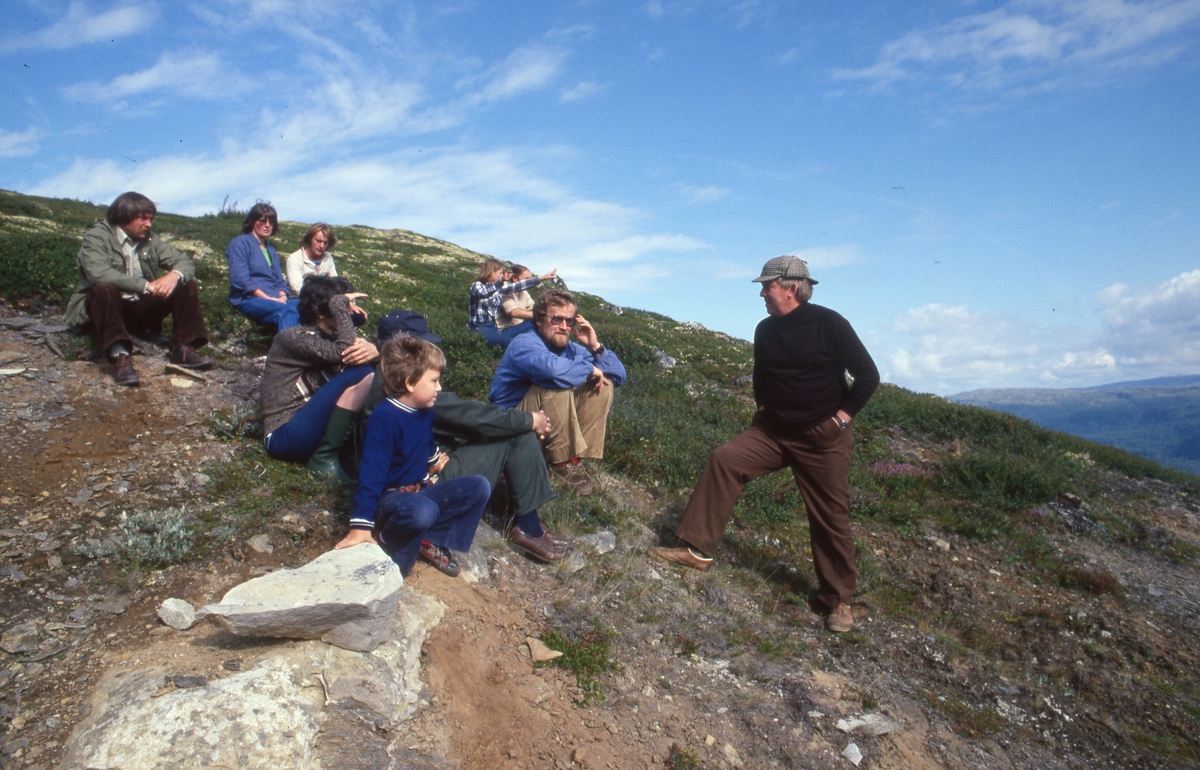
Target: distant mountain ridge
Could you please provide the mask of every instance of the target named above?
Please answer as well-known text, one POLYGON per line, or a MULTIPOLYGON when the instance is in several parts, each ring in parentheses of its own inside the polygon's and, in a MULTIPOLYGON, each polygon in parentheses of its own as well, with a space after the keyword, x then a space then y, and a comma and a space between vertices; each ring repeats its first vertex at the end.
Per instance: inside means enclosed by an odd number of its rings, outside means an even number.
POLYGON ((950 401, 989 408, 1027 419, 1042 427, 1119 447, 1183 471, 1200 474, 1200 375, 1181 375, 1073 389, 1028 388, 982 389, 947 396, 950 401))

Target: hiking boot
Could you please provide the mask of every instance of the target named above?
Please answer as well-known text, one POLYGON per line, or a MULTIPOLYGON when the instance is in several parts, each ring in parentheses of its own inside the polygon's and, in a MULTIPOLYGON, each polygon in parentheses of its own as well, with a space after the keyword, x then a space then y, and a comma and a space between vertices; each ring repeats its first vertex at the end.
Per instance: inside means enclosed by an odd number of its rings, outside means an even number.
POLYGON ((428 563, 444 574, 450 577, 457 577, 460 573, 460 567, 454 555, 447 547, 435 545, 426 540, 422 540, 418 555, 419 559, 428 563))
POLYGON ((571 491, 580 496, 588 496, 592 494, 593 488, 585 470, 579 465, 578 458, 574 458, 561 464, 549 463, 549 470, 561 479, 571 491))
POLYGON ((168 359, 170 363, 184 368, 198 370, 211 368, 213 364, 212 359, 199 355, 192 346, 185 345, 181 345, 170 352, 168 359))
POLYGON ((351 434, 356 413, 352 412, 341 407, 334 407, 328 422, 325 436, 304 467, 310 471, 333 478, 344 484, 353 483, 353 478, 348 474, 340 462, 338 457, 339 451, 351 434))
POLYGON ((850 631, 854 626, 854 619, 851 606, 849 604, 841 603, 829 613, 825 620, 825 625, 827 630, 834 633, 842 633, 850 631))
POLYGON ((115 370, 114 377, 116 383, 122 386, 140 386, 140 379, 132 364, 132 356, 128 354, 123 353, 118 355, 114 363, 115 370))

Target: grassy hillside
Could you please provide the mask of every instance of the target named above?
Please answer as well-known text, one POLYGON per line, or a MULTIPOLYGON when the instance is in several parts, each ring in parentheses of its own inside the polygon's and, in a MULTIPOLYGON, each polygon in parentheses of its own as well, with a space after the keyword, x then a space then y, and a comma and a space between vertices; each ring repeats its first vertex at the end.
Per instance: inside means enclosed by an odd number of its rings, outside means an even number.
MULTIPOLYGON (((1130 453, 1038 427, 1023 419, 883 385, 859 417, 851 475, 860 575, 860 601, 912 643, 938 658, 938 666, 864 634, 822 640, 816 652, 796 635, 815 578, 807 558, 807 526, 789 474, 781 472, 753 483, 740 503, 719 559, 733 572, 710 571, 702 584, 688 583, 690 606, 677 601, 668 620, 647 586, 628 588, 626 599, 606 601, 586 623, 635 623, 678 628, 675 641, 684 652, 742 660, 742 670, 769 670, 783 662, 883 659, 916 688, 901 687, 970 738, 997 735, 1006 723, 987 696, 989 684, 1020 682, 1032 712, 1047 698, 1099 700, 1108 705, 1091 755, 1104 755, 1107 740, 1130 742, 1129 758, 1200 762, 1200 686, 1188 658, 1160 652, 1111 618, 1138 611, 1119 579, 1085 554, 1109 548, 1172 565, 1195 565, 1200 545, 1163 524, 1143 490, 1165 488, 1179 510, 1200 511, 1200 479, 1130 453), (998 599, 974 594, 962 571, 979 569, 987 581, 991 563, 1015 580, 998 599), (975 557, 936 569, 924 554, 935 539, 975 557), (1100 679, 1076 672, 1073 656, 1100 662, 1111 675, 1100 679), (1141 705, 1171 703, 1171 720, 1158 720, 1141 705), (1056 512, 1083 511, 1066 531, 1056 512), (968 609, 947 575, 977 603, 968 609), (729 598, 739 590, 754 600, 743 604, 729 598), (1038 650, 1031 663, 1021 651, 1038 650)), ((629 368, 629 383, 618 392, 603 467, 622 487, 653 499, 657 513, 647 518, 616 492, 583 499, 566 493, 543 511, 555 526, 576 534, 605 526, 630 539, 646 529, 667 534, 710 449, 745 428, 752 414, 750 343, 684 326, 654 312, 612 308, 601 298, 581 293, 580 308, 629 368), (659 363, 659 350, 677 361, 669 370, 659 363)), ((410 308, 426 314, 449 359, 445 385, 466 397, 483 397, 500 354, 467 330, 467 288, 484 256, 403 230, 387 231, 336 225, 338 271, 367 293, 372 322, 391 309, 410 308)), ((7 304, 64 303, 74 286, 74 257, 82 232, 104 213, 101 206, 0 192, 0 289, 7 304)), ((218 362, 231 366, 265 352, 270 339, 228 308, 223 251, 240 229, 240 215, 189 217, 160 214, 155 229, 195 259, 218 362)), ((201 538, 316 497, 345 515, 349 499, 289 464, 272 461, 251 441, 241 443, 239 459, 210 470, 221 505, 206 519, 201 538)), ((253 414, 231 408, 209 417, 215 431, 232 438, 253 435, 253 414)), ((611 596, 624 577, 603 571, 572 578, 575 591, 611 596)), ((282 222, 274 244, 284 254, 293 251, 306 223, 282 222)), ((82 357, 93 353, 83 341, 71 350, 82 357)), ((864 685, 862 703, 875 699, 864 685)))
POLYGON ((1123 383, 1099 388, 1075 389, 989 389, 966 392, 949 397, 954 402, 984 407, 1012 414, 1047 428, 1122 448, 1163 464, 1191 473, 1200 473, 1200 387, 1195 377, 1161 378, 1178 382, 1123 383))

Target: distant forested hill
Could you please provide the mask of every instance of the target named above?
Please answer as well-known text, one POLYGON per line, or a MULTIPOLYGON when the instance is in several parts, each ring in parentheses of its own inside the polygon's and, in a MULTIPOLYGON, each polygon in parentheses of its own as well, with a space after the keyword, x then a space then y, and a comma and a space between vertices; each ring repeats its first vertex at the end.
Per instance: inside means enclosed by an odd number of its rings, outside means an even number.
POLYGON ((1119 447, 1183 471, 1200 474, 1200 374, 1114 384, 1084 389, 987 389, 964 392, 947 397, 951 401, 994 409, 1027 419, 1043 427, 1119 447))

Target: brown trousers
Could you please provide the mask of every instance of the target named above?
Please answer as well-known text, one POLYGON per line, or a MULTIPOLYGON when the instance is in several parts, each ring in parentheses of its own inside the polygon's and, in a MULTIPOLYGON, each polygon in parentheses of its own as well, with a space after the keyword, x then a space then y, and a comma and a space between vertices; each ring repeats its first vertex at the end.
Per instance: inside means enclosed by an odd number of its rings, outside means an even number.
POLYGON ((602 459, 608 416, 613 402, 615 387, 607 384, 598 393, 587 383, 574 389, 553 390, 531 385, 517 408, 530 413, 544 411, 551 423, 551 432, 544 441, 543 450, 548 462, 560 463, 576 457, 602 459))
POLYGON ((85 303, 102 351, 106 354, 112 345, 119 342, 132 345, 131 332, 138 333, 147 332, 160 333, 165 316, 171 315, 173 322, 172 349, 186 344, 196 349, 208 343, 196 281, 178 284, 170 296, 162 298, 146 294, 136 300, 123 300, 121 290, 111 283, 98 283, 87 291, 85 303))
POLYGON ((811 552, 818 581, 817 599, 832 609, 840 603, 849 603, 856 587, 856 571, 853 538, 849 521, 848 474, 853 440, 850 428, 842 429, 832 418, 795 437, 772 436, 760 415, 756 415, 751 427, 711 453, 675 532, 677 536, 708 556, 712 556, 732 515, 734 505, 747 482, 785 467, 790 467, 805 503, 810 529, 811 552))

